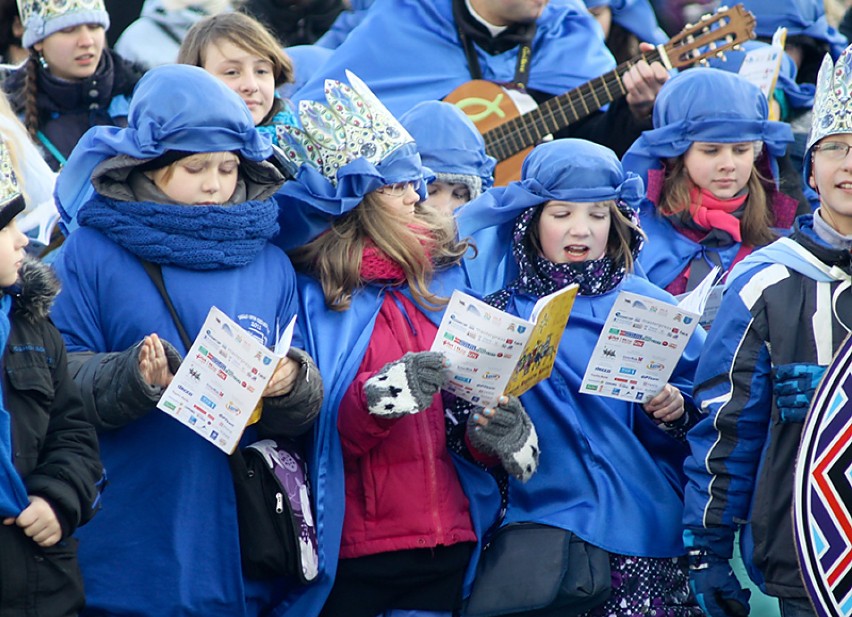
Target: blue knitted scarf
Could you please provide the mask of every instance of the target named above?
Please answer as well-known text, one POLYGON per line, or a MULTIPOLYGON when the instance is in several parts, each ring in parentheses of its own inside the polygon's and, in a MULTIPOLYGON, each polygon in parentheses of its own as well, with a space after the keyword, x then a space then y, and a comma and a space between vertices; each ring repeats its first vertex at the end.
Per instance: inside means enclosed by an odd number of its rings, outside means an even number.
MULTIPOLYGON (((17 517, 28 504, 27 493, 22 480, 14 466, 13 462, 11 436, 11 418, 9 412, 4 408, 3 403, 2 391, 0 391, 0 519, 7 517, 17 517)), ((0 300, 0 353, 4 353, 11 327, 8 315, 11 305, 11 297, 4 294, 0 300)))
POLYGON ((277 221, 278 208, 274 198, 258 201, 248 201, 232 205, 190 206, 113 200, 97 194, 79 212, 79 225, 93 227, 136 256, 160 265, 171 265, 193 270, 208 270, 240 267, 250 264, 279 229, 277 221))

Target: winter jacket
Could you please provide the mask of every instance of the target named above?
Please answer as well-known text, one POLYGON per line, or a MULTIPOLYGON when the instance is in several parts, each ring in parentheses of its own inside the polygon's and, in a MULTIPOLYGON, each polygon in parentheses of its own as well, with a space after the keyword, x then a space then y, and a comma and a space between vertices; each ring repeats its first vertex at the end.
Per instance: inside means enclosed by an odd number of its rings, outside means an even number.
MULTIPOLYGON (((53 315, 72 352, 94 352, 76 375, 84 389, 87 412, 101 425, 100 440, 103 457, 113 484, 102 518, 81 537, 80 559, 86 581, 88 610, 95 614, 132 614, 158 617, 194 615, 236 617, 262 614, 281 601, 293 585, 278 579, 263 581, 244 579, 241 569, 232 479, 226 454, 154 407, 156 394, 146 401, 145 394, 128 384, 131 359, 109 354, 133 348, 147 333, 156 332, 184 354, 185 350, 164 302, 137 257, 96 230, 84 226, 70 234, 56 267, 64 286, 53 315), (176 577, 176 571, 193 573, 176 577)), ((162 265, 164 284, 190 337, 196 336, 211 306, 217 306, 246 329, 267 341, 273 340, 276 324, 286 324, 295 312, 296 290, 292 267, 282 251, 268 244, 248 266, 202 271, 162 265)), ((249 427, 241 444, 245 445, 266 431, 294 436, 308 429, 317 410, 318 399, 293 390, 291 414, 276 414, 266 407, 261 428, 249 427)), ((303 368, 316 377, 316 368, 303 368)))
POLYGON ((369 413, 364 392, 364 383, 388 363, 399 359, 408 351, 424 351, 430 348, 437 329, 408 298, 397 292, 391 292, 385 296, 368 346, 357 375, 341 401, 338 418, 344 461, 346 492, 346 507, 340 553, 340 558, 351 558, 390 551, 432 547, 476 540, 469 514, 469 502, 463 491, 446 444, 443 409, 440 394, 436 394, 430 407, 422 412, 395 419, 379 418, 369 413))
MULTIPOLYGON (((53 170, 59 169, 84 133, 92 126, 101 125, 125 126, 130 97, 136 83, 142 75, 143 69, 130 63, 114 52, 104 49, 101 61, 95 73, 89 78, 76 81, 60 80, 38 66, 37 73, 37 88, 38 128, 43 135, 38 142, 44 157, 53 170)), ((24 66, 11 74, 3 83, 3 89, 8 94, 15 113, 23 120, 26 103, 26 74, 28 69, 24 66)))
POLYGON ((67 370, 65 346, 59 333, 48 318, 48 311, 59 289, 55 277, 44 264, 27 260, 21 270, 21 283, 13 300, 11 333, 3 358, 3 387, 6 408, 11 412, 15 467, 23 478, 28 494, 44 497, 53 508, 62 527, 62 540, 50 548, 41 548, 16 526, 0 526, 0 617, 40 615, 75 615, 84 603, 82 580, 77 563, 76 540, 70 537, 77 527, 89 521, 97 510, 103 475, 95 429, 85 421, 79 391, 67 370))
POLYGON ((192 6, 177 10, 166 10, 163 0, 147 0, 143 6, 141 15, 122 32, 115 45, 115 51, 127 60, 138 63, 147 69, 164 64, 176 62, 179 48, 187 32, 195 23, 209 15, 202 10, 192 6))
MULTIPOLYGON (((734 274, 736 278, 728 284, 719 313, 710 333, 696 373, 695 400, 709 416, 688 433, 692 453, 684 466, 689 479, 685 496, 685 526, 694 532, 696 545, 711 536, 719 537, 719 527, 734 529, 743 523, 742 552, 751 578, 773 597, 807 597, 802 583, 792 529, 792 499, 795 467, 804 418, 779 413, 773 390, 776 372, 780 366, 793 364, 827 366, 852 327, 852 292, 849 287, 852 265, 848 251, 828 249, 813 231, 811 214, 799 218, 793 235, 752 254, 734 274)), ((731 546, 706 547, 721 555, 730 554, 731 546)))

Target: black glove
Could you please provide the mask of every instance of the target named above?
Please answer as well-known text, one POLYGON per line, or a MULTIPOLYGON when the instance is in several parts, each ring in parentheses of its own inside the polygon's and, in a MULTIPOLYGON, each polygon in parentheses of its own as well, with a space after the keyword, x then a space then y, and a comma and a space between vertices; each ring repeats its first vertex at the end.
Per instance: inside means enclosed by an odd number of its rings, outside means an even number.
POLYGON ((415 353, 409 352, 398 360, 387 364, 365 383, 364 391, 370 413, 384 418, 397 418, 407 414, 415 414, 429 407, 435 394, 439 391, 444 382, 443 368, 444 358, 443 353, 427 351, 415 353))
POLYGON ((536 471, 539 458, 539 449, 536 431, 527 413, 517 397, 501 397, 501 402, 493 409, 490 415, 481 410, 468 418, 468 432, 470 443, 478 450, 486 454, 497 456, 508 473, 525 483, 536 471), (477 421, 479 414, 483 414, 488 420, 487 424, 481 426, 477 421))

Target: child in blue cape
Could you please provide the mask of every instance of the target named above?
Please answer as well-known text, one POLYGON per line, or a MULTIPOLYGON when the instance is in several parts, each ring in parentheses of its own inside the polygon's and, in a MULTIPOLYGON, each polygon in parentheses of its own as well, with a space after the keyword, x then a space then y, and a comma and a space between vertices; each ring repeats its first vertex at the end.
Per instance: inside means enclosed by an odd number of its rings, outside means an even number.
MULTIPOLYGON (((248 580, 242 573, 232 478, 226 453, 154 407, 186 352, 167 306, 143 266, 143 259, 160 268, 167 292, 190 339, 197 335, 211 307, 216 306, 269 347, 297 310, 295 274, 286 255, 268 242, 278 230, 276 202, 271 197, 284 179, 266 160, 272 147, 257 132, 247 106, 225 85, 198 67, 170 65, 151 69, 141 81, 130 108, 128 128, 97 127, 86 134, 68 163, 63 196, 82 196, 91 182, 97 194, 78 208, 80 227, 71 234, 55 266, 64 286, 52 314, 69 347, 89 417, 99 431, 101 449, 112 483, 107 507, 97 525, 79 535, 89 614, 253 616, 270 612, 296 583, 283 580, 248 580)), ((263 395, 264 409, 260 422, 245 433, 243 443, 258 437, 297 437, 309 430, 320 404, 322 386, 308 356, 294 349, 276 370, 263 395)))
POLYGON ((400 117, 400 121, 416 142, 423 164, 436 176, 427 186, 427 196, 423 203, 428 206, 440 208, 451 214, 457 209, 492 186, 495 161, 486 151, 484 139, 472 121, 455 105, 439 101, 425 101, 416 105, 400 117))
MULTIPOLYGON (((692 377, 705 334, 698 329, 690 340, 667 385, 645 405, 582 393, 579 388, 603 325, 618 294, 625 290, 674 303, 671 296, 631 271, 644 240, 634 210, 642 198, 642 181, 633 174, 624 172, 614 152, 591 142, 561 139, 537 146, 524 161, 521 181, 492 190, 460 211, 460 226, 473 237, 481 253, 465 265, 473 288, 489 289, 484 270, 500 269, 504 284, 485 301, 515 315, 528 316, 538 298, 575 282, 580 288, 558 350, 552 375, 519 397, 539 435, 541 451, 538 472, 525 483, 509 479, 506 510, 500 530, 513 523, 530 522, 566 530, 608 553, 612 572, 611 598, 587 613, 600 616, 616 614, 701 615, 688 590, 685 568, 679 560, 685 553, 681 537, 682 493, 685 480, 681 465, 688 451, 682 435, 696 417, 691 401, 692 377)), ((469 419, 474 431, 499 416, 479 413, 469 419)), ((516 556, 518 564, 536 560, 534 555, 516 556)))
POLYGON ((98 509, 103 475, 94 428, 86 421, 79 391, 68 372, 65 345, 47 315, 58 290, 58 281, 47 266, 25 257, 27 237, 18 230, 16 218, 24 210, 25 204, 8 141, 0 135, 0 311, 0 347, 3 365, 0 398, 0 575, 0 613, 9 617, 22 617, 33 614, 56 615, 76 615, 85 602, 75 540, 71 536, 78 527, 88 522, 98 509))
MULTIPOLYGON (((356 76, 348 74, 350 86, 329 79, 325 87, 328 104, 301 102, 302 130, 290 126, 278 134, 286 155, 299 164, 297 181, 287 183, 278 195, 283 223, 279 243, 290 248, 295 266, 306 273, 300 280, 305 347, 314 356, 329 388, 318 423, 315 453, 318 527, 323 545, 321 577, 290 610, 294 615, 312 614, 321 604, 323 617, 373 617, 386 609, 436 610, 448 615, 458 607, 466 572, 480 530, 492 522, 497 510, 496 486, 486 472, 465 461, 455 459, 446 445, 444 407, 439 393, 443 380, 443 354, 430 351, 448 295, 462 279, 458 265, 469 244, 456 238, 452 217, 417 205, 425 195, 424 170, 412 138, 356 76), (340 148, 329 136, 345 135, 340 148)), ((501 459, 511 472, 523 476, 533 468, 535 434, 522 408, 516 407, 507 412, 513 435, 499 442, 493 431, 484 431, 477 447, 501 459)))
POLYGON ((689 478, 685 498, 685 542, 690 549, 691 581, 699 601, 711 617, 724 617, 733 606, 740 605, 740 614, 748 614, 748 593, 741 589, 729 566, 735 532, 740 529, 740 548, 750 579, 766 593, 779 599, 782 615, 815 616, 803 582, 794 539, 792 514, 795 468, 805 417, 824 370, 852 329, 852 295, 850 291, 852 235, 852 159, 848 156, 852 140, 852 124, 848 113, 849 93, 852 88, 852 48, 844 50, 834 65, 827 54, 817 80, 813 118, 804 164, 806 181, 820 195, 820 207, 812 214, 798 216, 792 235, 751 254, 730 274, 719 312, 705 347, 713 352, 700 360, 696 374, 695 400, 708 416, 689 433, 692 454, 684 467, 689 478))
POLYGON ((781 157, 793 138, 789 125, 768 120, 768 102, 758 88, 737 75, 716 69, 700 68, 683 72, 665 84, 655 104, 653 115, 654 128, 643 133, 623 156, 624 168, 645 178, 648 201, 640 208, 640 220, 649 243, 639 259, 639 265, 650 281, 677 295, 694 288, 714 266, 720 266, 724 274, 756 247, 767 245, 778 236, 772 228, 784 230, 791 227, 798 203, 780 191, 776 183, 777 173, 772 157, 781 157))

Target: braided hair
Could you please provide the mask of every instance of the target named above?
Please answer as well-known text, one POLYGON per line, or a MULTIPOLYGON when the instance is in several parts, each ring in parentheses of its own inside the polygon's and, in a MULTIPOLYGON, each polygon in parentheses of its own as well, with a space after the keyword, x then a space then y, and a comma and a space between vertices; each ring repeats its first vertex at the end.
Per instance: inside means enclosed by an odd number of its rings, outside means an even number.
POLYGON ((37 93, 38 89, 37 82, 39 66, 38 52, 31 48, 29 57, 26 61, 23 68, 26 72, 23 90, 24 110, 24 124, 30 136, 33 140, 37 139, 39 116, 37 105, 37 93))

